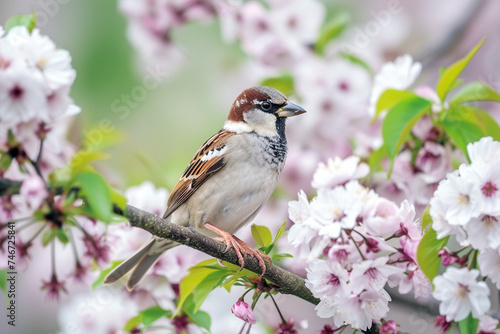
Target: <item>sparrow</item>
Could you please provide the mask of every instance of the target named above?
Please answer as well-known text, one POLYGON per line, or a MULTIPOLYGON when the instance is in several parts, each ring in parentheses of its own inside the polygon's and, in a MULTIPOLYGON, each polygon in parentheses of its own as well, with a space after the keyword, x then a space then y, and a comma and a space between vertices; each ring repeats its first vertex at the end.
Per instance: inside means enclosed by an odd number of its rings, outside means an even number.
MULTIPOLYGON (((269 87, 257 86, 245 90, 239 95, 230 108, 229 114, 221 130, 207 140, 196 153, 170 194, 163 218, 172 223, 184 226, 213 237, 227 245, 226 250, 234 248, 241 266, 244 267, 244 256, 252 256, 258 259, 263 275, 266 269, 264 259, 271 260, 267 255, 251 247, 233 235, 238 230, 253 219, 274 191, 285 163, 287 152, 287 142, 285 134, 285 124, 286 118, 306 113, 304 109, 288 101, 286 96, 277 90, 269 87)), ((173 241, 154 236, 133 255, 118 266, 105 277, 104 284, 114 283, 132 270, 126 286, 130 291, 138 284, 147 272, 165 252, 179 244, 173 241)))

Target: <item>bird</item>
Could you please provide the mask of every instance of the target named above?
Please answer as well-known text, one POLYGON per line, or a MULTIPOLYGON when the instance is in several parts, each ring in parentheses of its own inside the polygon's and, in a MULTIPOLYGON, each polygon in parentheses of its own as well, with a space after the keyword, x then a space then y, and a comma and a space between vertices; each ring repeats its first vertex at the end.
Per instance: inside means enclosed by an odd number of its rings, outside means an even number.
MULTIPOLYGON (((172 223, 181 225, 210 236, 217 240, 226 244, 226 251, 234 247, 240 266, 244 267, 244 256, 257 257, 263 275, 266 269, 264 260, 271 260, 267 255, 253 248, 233 234, 253 219, 271 195, 276 187, 285 162, 287 151, 287 141, 285 133, 286 119, 306 112, 303 108, 289 101, 285 95, 274 88, 263 86, 256 86, 244 90, 233 103, 221 130, 212 136, 199 148, 170 194, 163 218, 172 223)), ((179 244, 170 240, 152 236, 138 251, 111 271, 104 279, 105 284, 115 283, 132 270, 125 287, 130 291, 138 285, 147 272, 165 252, 179 244)))

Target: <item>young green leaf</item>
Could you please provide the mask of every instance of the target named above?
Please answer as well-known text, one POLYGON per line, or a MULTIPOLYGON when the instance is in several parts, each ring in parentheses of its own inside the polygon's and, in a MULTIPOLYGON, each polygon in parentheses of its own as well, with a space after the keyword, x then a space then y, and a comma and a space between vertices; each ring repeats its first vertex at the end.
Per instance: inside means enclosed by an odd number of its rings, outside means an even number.
POLYGON ((211 320, 210 315, 207 313, 203 311, 195 311, 194 308, 194 304, 192 294, 189 299, 186 301, 185 306, 183 309, 184 313, 191 319, 191 321, 200 327, 205 329, 210 332, 211 320))
POLYGON ((275 236, 274 240, 272 244, 276 244, 279 239, 281 238, 285 231, 285 228, 287 221, 284 221, 280 227, 278 229, 275 236))
POLYGON ((99 275, 96 280, 92 283, 92 289, 94 290, 98 287, 102 285, 104 278, 115 268, 121 263, 123 262, 121 261, 112 261, 110 266, 107 268, 101 271, 99 275))
POLYGON ((194 312, 197 312, 205 300, 208 296, 210 292, 212 292, 215 288, 223 286, 225 279, 231 273, 227 271, 219 270, 211 273, 204 278, 196 288, 193 293, 194 301, 194 312))
POLYGON ((444 70, 437 84, 436 91, 438 95, 442 102, 444 102, 447 95, 452 89, 455 83, 459 76, 474 56, 485 41, 483 38, 480 43, 475 46, 465 57, 458 61, 453 64, 444 70))
POLYGON ((125 332, 128 333, 132 332, 132 330, 138 327, 142 322, 142 314, 138 314, 138 315, 132 318, 125 324, 124 329, 125 332))
POLYGON ((460 334, 476 334, 478 326, 479 320, 473 317, 471 313, 469 313, 468 317, 462 320, 458 323, 460 334))
POLYGON ((485 132, 478 123, 477 119, 471 109, 465 106, 460 106, 449 110, 444 114, 442 124, 445 132, 455 144, 465 155, 468 161, 470 161, 468 156, 467 147, 468 143, 474 142, 485 136, 485 132))
POLYGON ((463 88, 454 95, 450 102, 450 106, 454 106, 460 104, 468 102, 479 101, 493 101, 500 102, 500 95, 492 87, 485 83, 481 82, 472 82, 463 87, 463 88))
POLYGON ((112 207, 110 187, 102 176, 98 173, 89 171, 76 174, 74 178, 77 182, 81 190, 81 194, 85 197, 86 202, 90 207, 93 217, 104 222, 110 222, 112 215, 112 207))
POLYGON ((392 170, 394 160, 400 149, 416 122, 428 112, 433 102, 424 98, 415 96, 402 100, 391 108, 385 118, 382 125, 382 135, 384 143, 384 147, 386 148, 390 160, 389 177, 392 170))
POLYGON ((426 228, 432 224, 432 218, 430 214, 430 205, 428 205, 425 209, 422 215, 422 229, 424 229, 426 228))
POLYGON ((42 238, 42 244, 44 247, 46 246, 56 237, 57 233, 58 227, 51 227, 43 233, 42 238))
POLYGON ((64 229, 60 228, 56 228, 58 229, 55 229, 55 235, 59 240, 61 243, 66 244, 69 242, 69 239, 64 229))
POLYGON ((391 109, 393 107, 397 104, 404 100, 418 96, 414 93, 409 91, 405 91, 392 89, 386 89, 380 96, 377 102, 376 106, 376 110, 375 114, 372 119, 372 124, 376 120, 382 111, 391 109))
POLYGON ((73 175, 74 175, 80 172, 87 171, 86 167, 92 162, 98 160, 104 159, 108 157, 105 153, 81 150, 77 152, 72 158, 69 165, 72 171, 73 175))
POLYGON ((167 316, 167 317, 171 316, 171 311, 167 310, 164 309, 159 306, 155 306, 144 310, 140 312, 141 317, 141 321, 145 326, 147 328, 156 321, 161 318, 167 316))
POLYGON ((500 141, 500 127, 496 120, 483 110, 474 107, 468 106, 468 109, 474 114, 476 121, 479 126, 483 131, 486 136, 491 136, 495 141, 500 141))
POLYGON ((371 172, 375 172, 380 170, 382 169, 381 164, 381 163, 387 156, 387 152, 386 147, 382 146, 377 149, 373 151, 370 155, 368 159, 368 163, 371 172))
POLYGON ((33 14, 23 15, 16 15, 8 19, 6 23, 5 24, 5 31, 9 32, 8 31, 15 26, 25 26, 28 30, 31 33, 36 26, 36 16, 33 12, 33 14))
POLYGON ((315 50, 317 54, 322 55, 324 54, 326 48, 330 41, 331 41, 340 35, 344 31, 347 26, 349 22, 349 16, 344 14, 345 15, 340 15, 322 27, 317 41, 315 45, 315 50))
POLYGON ((435 231, 430 227, 425 233, 422 238, 418 246, 417 251, 417 261, 421 269, 427 277, 431 282, 438 273, 441 260, 438 255, 438 251, 445 247, 448 242, 449 236, 447 236, 441 239, 437 239, 437 235, 435 231))
POLYGON ((266 226, 253 224, 251 226, 251 232, 253 237, 258 244, 263 247, 267 248, 272 242, 272 234, 270 230, 266 226))
POLYGON ((286 95, 290 95, 294 93, 294 79, 292 75, 288 74, 284 74, 284 75, 268 78, 263 80, 261 83, 262 86, 267 86, 272 87, 280 91, 284 94, 286 95))
POLYGON ((207 276, 218 270, 209 266, 217 262, 215 259, 208 259, 197 264, 189 269, 189 273, 181 280, 179 288, 180 292, 179 302, 178 305, 178 309, 181 309, 183 304, 189 296, 207 276))

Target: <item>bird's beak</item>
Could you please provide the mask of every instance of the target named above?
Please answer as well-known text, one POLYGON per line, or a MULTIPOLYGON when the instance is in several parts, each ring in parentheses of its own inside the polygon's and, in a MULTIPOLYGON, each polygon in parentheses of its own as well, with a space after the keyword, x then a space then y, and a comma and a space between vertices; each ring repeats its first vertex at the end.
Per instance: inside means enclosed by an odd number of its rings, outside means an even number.
POLYGON ((307 112, 305 110, 296 104, 289 102, 287 104, 276 111, 276 114, 280 117, 289 117, 296 116, 307 112))

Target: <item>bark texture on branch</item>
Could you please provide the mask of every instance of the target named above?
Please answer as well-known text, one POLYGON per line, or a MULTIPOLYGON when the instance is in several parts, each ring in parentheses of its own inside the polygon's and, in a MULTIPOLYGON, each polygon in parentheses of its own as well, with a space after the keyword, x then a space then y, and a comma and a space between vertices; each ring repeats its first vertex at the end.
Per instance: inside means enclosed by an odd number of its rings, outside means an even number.
MULTIPOLYGON (((238 259, 233 249, 225 250, 226 246, 222 243, 218 242, 211 238, 184 227, 170 223, 151 213, 139 209, 129 205, 127 205, 124 215, 128 218, 131 225, 137 227, 141 228, 159 237, 170 239, 195 249, 222 260, 239 266, 238 259)), ((267 267, 266 272, 263 277, 280 287, 279 292, 281 293, 294 295, 311 303, 315 304, 319 304, 319 299, 315 298, 310 291, 305 285, 304 279, 275 265, 270 265, 266 262, 267 267)), ((262 271, 256 258, 248 257, 245 260, 245 268, 260 275, 262 271)), ((117 213, 121 214, 120 210, 116 209, 117 213)))

